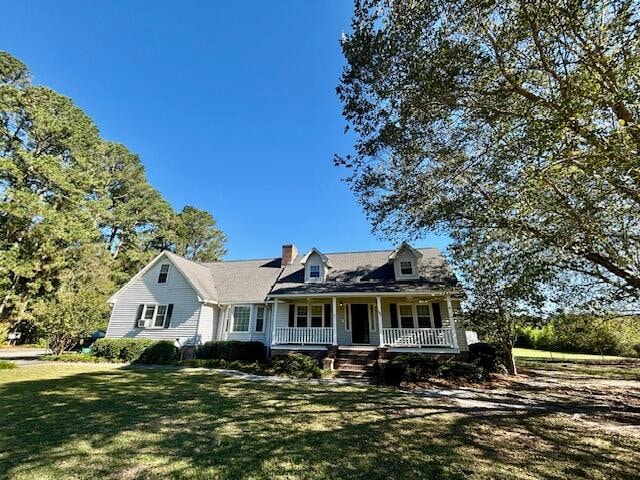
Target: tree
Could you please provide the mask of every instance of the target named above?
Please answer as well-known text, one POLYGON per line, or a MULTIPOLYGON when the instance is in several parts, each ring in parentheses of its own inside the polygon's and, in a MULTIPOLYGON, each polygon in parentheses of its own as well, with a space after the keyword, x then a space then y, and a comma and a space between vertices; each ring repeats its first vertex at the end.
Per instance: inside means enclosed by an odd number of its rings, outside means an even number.
POLYGON ((622 0, 498 1, 448 0, 400 2, 388 0, 356 1, 352 32, 341 42, 347 62, 338 90, 347 120, 357 135, 354 155, 337 157, 336 162, 351 169, 350 181, 375 228, 390 237, 418 236, 428 230, 451 233, 455 245, 474 240, 486 246, 512 245, 525 260, 528 252, 537 257, 535 269, 545 279, 568 283, 581 276, 613 297, 637 301, 640 296, 640 130, 638 2, 622 0))
POLYGON ((68 253, 83 243, 96 241, 98 234, 96 220, 100 214, 100 204, 94 200, 101 196, 105 178, 99 168, 96 152, 100 142, 97 129, 90 119, 68 99, 47 88, 28 84, 26 66, 7 54, 0 52, 0 318, 6 317, 10 311, 14 321, 28 315, 29 302, 35 297, 53 292, 60 283, 59 275, 66 266, 68 253))
POLYGON ((176 236, 175 247, 176 253, 194 261, 201 262, 209 262, 219 260, 226 252, 224 244, 227 238, 217 226, 214 217, 209 213, 191 206, 185 206, 181 212, 177 215, 175 231, 176 236))
POLYGON ((109 307, 105 300, 116 288, 110 277, 113 259, 105 252, 101 245, 97 244, 76 250, 72 260, 61 276, 60 286, 52 295, 35 299, 32 311, 35 324, 39 331, 47 340, 48 346, 54 354, 59 354, 77 345, 80 340, 97 330, 106 330, 109 316, 109 307))
POLYGON ((224 253, 224 237, 210 214, 190 207, 177 215, 159 192, 148 183, 140 159, 124 146, 104 141, 90 118, 69 99, 48 88, 32 84, 27 66, 7 53, 0 51, 0 321, 27 324, 36 323, 56 351, 67 349, 108 317, 106 298, 162 249, 178 250, 196 260, 216 259, 224 253))

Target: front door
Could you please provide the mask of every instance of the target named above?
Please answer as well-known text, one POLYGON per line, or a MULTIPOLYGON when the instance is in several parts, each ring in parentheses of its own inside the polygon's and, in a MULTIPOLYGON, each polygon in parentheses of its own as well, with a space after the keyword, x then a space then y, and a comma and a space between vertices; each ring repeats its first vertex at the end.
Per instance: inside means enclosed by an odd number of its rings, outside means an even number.
POLYGON ((365 304, 351 304, 351 311, 352 335, 352 343, 356 344, 367 344, 370 342, 369 337, 369 307, 365 304))

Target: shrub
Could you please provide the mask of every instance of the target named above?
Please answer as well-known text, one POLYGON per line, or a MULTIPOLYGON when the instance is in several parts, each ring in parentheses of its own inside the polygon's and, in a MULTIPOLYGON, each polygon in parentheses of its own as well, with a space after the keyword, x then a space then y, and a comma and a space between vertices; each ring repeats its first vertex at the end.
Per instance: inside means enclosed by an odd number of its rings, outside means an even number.
POLYGON ((124 338, 112 339, 102 338, 97 340, 92 347, 92 351, 95 356, 104 358, 109 361, 116 362, 133 362, 139 359, 145 349, 157 342, 153 340, 124 338))
POLYGON ((486 343, 481 342, 469 345, 469 361, 478 365, 483 369, 485 375, 498 372, 505 362, 504 354, 496 346, 486 343))
POLYGON ((7 360, 0 360, 0 370, 7 369, 12 369, 16 368, 16 364, 14 362, 7 360))
POLYGON ((384 366, 382 370, 382 374, 383 382, 388 385, 398 385, 403 381, 404 370, 403 366, 398 364, 391 361, 384 366))
MULTIPOLYGON (((412 382, 427 381, 434 378, 443 378, 449 380, 464 380, 472 382, 479 382, 487 378, 489 371, 484 368, 478 360, 474 361, 449 360, 441 361, 427 354, 403 354, 392 359, 385 367, 382 372, 384 383, 391 385, 398 385, 403 381, 412 382)), ((479 347, 483 352, 490 351, 494 356, 486 354, 481 358, 489 365, 495 365, 495 348, 479 347)))
POLYGON ((406 381, 418 381, 427 379, 435 375, 439 366, 439 362, 432 356, 421 354, 403 354, 394 358, 391 363, 402 371, 402 379, 406 381))
POLYGON ((292 353, 287 355, 281 355, 274 357, 271 361, 271 365, 272 371, 276 374, 283 375, 295 378, 317 378, 321 377, 321 371, 316 360, 307 355, 296 353, 292 353))
POLYGON ((171 363, 177 360, 179 356, 178 348, 175 346, 173 342, 164 340, 166 341, 159 341, 145 348, 136 361, 137 363, 152 364, 166 364, 171 363))
POLYGON ((255 361, 263 360, 265 355, 265 348, 263 343, 257 341, 245 342, 244 341, 210 341, 199 347, 196 353, 196 357, 202 359, 217 359, 232 360, 255 361))
POLYGON ((486 371, 481 366, 476 363, 473 363, 453 360, 455 361, 444 362, 438 369, 438 376, 445 379, 452 380, 463 380, 476 383, 480 382, 486 378, 486 371))

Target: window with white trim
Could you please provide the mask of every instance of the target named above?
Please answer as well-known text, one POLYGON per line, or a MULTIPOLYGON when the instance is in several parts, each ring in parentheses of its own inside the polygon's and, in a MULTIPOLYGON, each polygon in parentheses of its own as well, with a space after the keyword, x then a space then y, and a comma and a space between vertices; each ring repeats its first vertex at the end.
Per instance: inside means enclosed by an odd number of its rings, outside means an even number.
POLYGON ((263 306, 258 306, 256 309, 256 316, 255 331, 258 332, 263 332, 264 330, 265 316, 265 307, 263 306))
POLYGON ((309 268, 309 278, 314 279, 319 279, 320 277, 320 265, 310 265, 309 268))
POLYGON ((170 270, 170 264, 166 263, 168 264, 162 264, 160 267, 160 272, 158 278, 158 283, 161 284, 166 283, 168 278, 169 268, 170 270))
POLYGON ((295 318, 295 326, 303 328, 309 327, 316 328, 326 327, 330 326, 330 319, 325 318, 325 304, 312 304, 310 305, 296 305, 295 318))
POLYGON ((300 327, 303 328, 307 327, 308 323, 307 321, 308 317, 308 310, 309 310, 307 305, 296 305, 296 327, 300 327))
POLYGON ((138 328, 163 328, 166 318, 168 305, 164 304, 160 305, 154 304, 144 304, 143 311, 138 323, 138 328))
POLYGON ((323 326, 324 312, 323 305, 311 305, 310 312, 310 326, 315 328, 323 326))
POLYGON ((430 308, 428 304, 420 304, 416 305, 416 309, 417 319, 418 328, 431 328, 432 326, 431 321, 430 308))
POLYGON ((239 306, 237 305, 233 307, 233 320, 232 324, 234 332, 248 332, 250 323, 251 307, 247 306, 239 306))
POLYGON ((412 305, 399 305, 398 310, 399 308, 400 328, 415 328, 414 322, 414 318, 412 305))
POLYGON ((414 274, 413 269, 413 262, 409 261, 401 261, 400 264, 400 271, 402 275, 412 275, 414 274))
POLYGON ((160 328, 164 327, 165 320, 167 311, 167 305, 158 305, 156 309, 154 324, 155 329, 156 328, 160 328))

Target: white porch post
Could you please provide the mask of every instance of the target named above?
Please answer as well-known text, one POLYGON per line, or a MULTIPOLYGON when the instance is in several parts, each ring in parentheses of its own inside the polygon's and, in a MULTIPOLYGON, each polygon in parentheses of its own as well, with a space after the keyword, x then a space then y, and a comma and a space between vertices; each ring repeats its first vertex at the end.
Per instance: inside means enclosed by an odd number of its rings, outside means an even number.
POLYGON ((381 297, 377 295, 376 299, 377 315, 378 324, 379 338, 379 346, 382 347, 384 346, 383 323, 382 318, 382 314, 381 297))
POLYGON ((278 305, 278 301, 277 297, 274 301, 274 305, 272 319, 272 328, 271 341, 271 345, 275 345, 277 343, 276 340, 276 327, 277 321, 278 305))
POLYGON ((448 315, 451 331, 452 329, 452 336, 453 344, 454 348, 458 349, 457 330, 454 317, 452 305, 450 296, 448 294, 446 298, 448 315))
POLYGON ((332 335, 332 343, 333 347, 338 345, 337 340, 337 301, 336 297, 332 297, 332 326, 333 330, 332 335))

